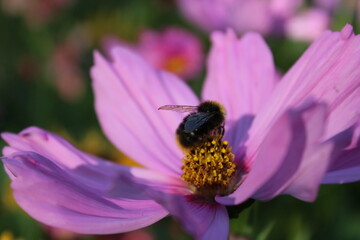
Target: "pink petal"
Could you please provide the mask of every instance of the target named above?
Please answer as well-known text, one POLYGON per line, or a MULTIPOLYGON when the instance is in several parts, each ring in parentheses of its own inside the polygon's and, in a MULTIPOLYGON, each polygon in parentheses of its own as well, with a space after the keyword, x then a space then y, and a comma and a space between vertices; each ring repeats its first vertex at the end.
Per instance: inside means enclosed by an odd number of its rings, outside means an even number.
MULTIPOLYGON (((348 183, 358 181, 360 180, 360 173, 359 175, 360 169, 360 165, 358 165, 356 166, 351 168, 343 169, 335 171, 330 171, 332 172, 327 173, 322 182, 324 184, 337 184, 348 183)), ((359 160, 360 156, 359 152, 356 157, 357 157, 357 163, 359 160)))
POLYGON ((197 239, 211 240, 212 239, 227 239, 229 232, 229 219, 227 211, 225 207, 217 203, 206 200, 200 196, 190 195, 189 191, 179 191, 180 188, 176 189, 169 187, 149 184, 144 182, 139 179, 132 179, 125 175, 120 176, 123 182, 128 184, 132 188, 143 193, 163 206, 169 213, 177 218, 186 230, 190 233, 197 239))
POLYGON ((148 188, 151 189, 157 189, 157 191, 162 191, 171 194, 179 194, 183 195, 192 193, 189 189, 187 184, 179 178, 177 179, 167 177, 169 176, 159 175, 158 173, 139 168, 132 168, 127 172, 122 172, 118 174, 115 183, 120 182, 124 184, 115 184, 112 188, 108 193, 111 197, 120 198, 124 196, 124 193, 126 193, 126 197, 130 197, 134 199, 139 199, 139 195, 143 197, 148 188))
POLYGON ((335 147, 332 154, 333 158, 327 174, 325 176, 322 182, 326 184, 343 183, 352 182, 360 180, 360 176, 359 172, 360 166, 360 125, 357 124, 352 127, 338 134, 328 141, 333 142, 335 147))
POLYGON ((254 153, 265 135, 270 128, 277 117, 290 107, 298 105, 310 96, 316 101, 321 102, 325 102, 329 107, 330 112, 328 122, 324 136, 325 140, 346 129, 352 125, 358 120, 360 113, 359 107, 360 105, 360 58, 358 54, 360 50, 360 36, 354 36, 351 25, 347 25, 341 32, 333 32, 327 31, 316 41, 311 46, 287 73, 280 82, 274 92, 273 96, 267 103, 265 108, 259 113, 254 121, 249 134, 250 138, 248 143, 249 147, 248 152, 254 153))
POLYGON ((171 112, 159 111, 158 108, 163 105, 172 104, 198 105, 198 101, 190 89, 180 80, 172 75, 154 70, 139 57, 130 51, 120 47, 114 47, 111 52, 112 62, 103 58, 99 53, 95 52, 95 64, 91 72, 95 97, 95 108, 103 130, 110 140, 124 153, 146 167, 160 172, 177 176, 181 175, 181 153, 175 142, 175 131, 185 115, 171 112))
POLYGON ((37 127, 28 127, 18 134, 6 133, 2 133, 1 136, 10 146, 10 148, 6 148, 2 151, 5 156, 18 151, 29 151, 36 152, 48 158, 52 158, 56 163, 65 167, 73 169, 81 165, 86 164, 101 164, 101 160, 93 156, 86 155, 85 153, 82 153, 64 139, 52 133, 37 127))
POLYGON ((202 95, 204 100, 214 100, 223 104, 227 112, 226 121, 227 134, 225 138, 234 146, 237 146, 245 141, 247 136, 246 132, 250 126, 253 117, 266 103, 277 81, 272 55, 266 44, 260 35, 253 33, 247 34, 239 41, 231 30, 225 34, 215 33, 212 36, 213 45, 210 54, 208 65, 209 72, 207 76, 202 95))
POLYGON ((303 147, 300 143, 289 149, 289 153, 282 165, 274 176, 264 185, 260 188, 254 196, 254 198, 262 200, 268 200, 280 194, 289 194, 302 200, 307 201, 313 201, 316 197, 319 185, 330 164, 333 146, 332 142, 320 143, 324 131, 326 119, 326 107, 320 104, 311 107, 302 112, 292 112, 293 124, 292 122, 293 134, 304 141, 303 147), (301 150, 296 148, 303 148, 301 150))
POLYGON ((134 230, 147 226, 166 216, 167 212, 159 205, 151 200, 135 200, 123 198, 116 199, 108 197, 104 189, 95 188, 83 183, 74 177, 73 170, 63 169, 58 166, 48 159, 33 152, 19 152, 3 158, 4 164, 11 172, 15 176, 12 180, 12 186, 17 203, 32 217, 45 224, 79 233, 94 234, 105 234, 123 232, 134 230))
POLYGON ((229 217, 225 207, 216 203, 209 203, 195 197, 197 196, 189 195, 185 196, 183 195, 169 194, 157 191, 156 190, 150 193, 151 189, 148 194, 153 197, 155 201, 157 201, 174 216, 178 219, 185 229, 195 237, 195 239, 210 240, 227 239, 229 232, 229 217))
MULTIPOLYGON (((76 179, 89 187, 102 191, 108 190, 117 191, 113 189, 126 189, 121 184, 117 184, 118 176, 126 173, 140 179, 144 182, 150 182, 154 184, 183 188, 184 183, 179 178, 175 178, 145 169, 133 168, 127 167, 104 160, 95 157, 80 151, 73 146, 67 141, 56 135, 36 127, 31 127, 24 130, 19 134, 3 133, 2 136, 10 146, 3 149, 3 154, 7 156, 19 152, 34 152, 50 160, 63 170, 71 170, 68 174, 72 175, 76 179)), ((126 194, 132 198, 139 199, 143 198, 143 194, 127 187, 127 191, 122 191, 122 198, 126 194)), ((8 176, 12 177, 10 171, 8 176)))
POLYGON ((315 201, 320 185, 329 165, 331 159, 330 155, 331 155, 332 144, 324 144, 313 148, 312 150, 307 150, 304 154, 304 156, 297 171, 291 178, 283 188, 278 194, 288 194, 294 197, 304 201, 315 201))
MULTIPOLYGON (((225 197, 217 197, 217 201, 224 204, 238 204, 250 198, 254 198, 262 200, 266 200, 284 192, 308 200, 316 194, 317 188, 327 168, 331 149, 329 146, 324 147, 319 144, 319 140, 322 136, 324 129, 324 125, 326 109, 324 105, 309 103, 298 109, 288 111, 280 117, 272 127, 258 149, 257 154, 249 172, 245 179, 234 193, 225 197), (302 177, 306 174, 308 178, 302 177)), ((253 156, 245 156, 249 159, 253 156)))

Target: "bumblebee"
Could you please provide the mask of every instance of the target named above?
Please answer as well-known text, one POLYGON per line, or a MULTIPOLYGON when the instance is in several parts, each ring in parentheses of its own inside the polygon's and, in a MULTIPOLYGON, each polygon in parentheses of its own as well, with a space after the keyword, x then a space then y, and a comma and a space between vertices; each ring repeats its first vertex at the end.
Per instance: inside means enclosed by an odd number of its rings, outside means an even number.
POLYGON ((167 110, 179 112, 190 112, 179 125, 176 131, 177 138, 180 145, 186 149, 195 147, 203 143, 212 137, 218 137, 222 138, 224 134, 224 128, 225 112, 224 107, 220 104, 216 102, 212 101, 206 101, 197 106, 175 105, 166 105, 159 108, 159 110, 167 110))

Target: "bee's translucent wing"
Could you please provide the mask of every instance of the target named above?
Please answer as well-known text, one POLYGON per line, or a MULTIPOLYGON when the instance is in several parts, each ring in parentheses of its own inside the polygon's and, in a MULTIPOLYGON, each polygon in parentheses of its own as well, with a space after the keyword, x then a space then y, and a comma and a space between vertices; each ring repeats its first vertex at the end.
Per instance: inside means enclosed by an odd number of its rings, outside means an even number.
POLYGON ((215 113, 198 112, 188 116, 185 122, 184 129, 185 132, 189 133, 194 131, 207 122, 215 113))
POLYGON ((180 105, 166 105, 159 107, 158 110, 167 110, 174 111, 182 113, 187 112, 195 112, 197 110, 198 106, 194 106, 180 105))

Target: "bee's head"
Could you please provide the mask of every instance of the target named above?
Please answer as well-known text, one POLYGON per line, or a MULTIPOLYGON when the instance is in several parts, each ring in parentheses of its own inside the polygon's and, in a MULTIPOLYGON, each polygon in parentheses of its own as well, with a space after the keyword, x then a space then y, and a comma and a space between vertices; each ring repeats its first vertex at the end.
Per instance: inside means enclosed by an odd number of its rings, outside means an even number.
POLYGON ((212 101, 206 101, 202 103, 198 106, 198 111, 201 112, 223 112, 223 108, 219 103, 212 101))

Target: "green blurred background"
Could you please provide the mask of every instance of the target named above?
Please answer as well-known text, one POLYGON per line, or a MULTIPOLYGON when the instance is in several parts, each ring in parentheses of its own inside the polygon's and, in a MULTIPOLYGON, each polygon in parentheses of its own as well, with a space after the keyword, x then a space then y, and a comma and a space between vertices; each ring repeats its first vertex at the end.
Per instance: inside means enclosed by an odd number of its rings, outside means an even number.
MULTIPOLYGON (((100 49, 101 38, 110 34, 129 42, 136 42, 139 32, 143 29, 160 29, 170 26, 178 26, 186 29, 196 35, 204 43, 204 53, 209 51, 208 35, 183 19, 174 2, 167 0, 134 0, 130 1, 114 0, 101 1, 93 0, 69 0, 63 5, 49 7, 44 13, 36 12, 40 0, 29 2, 26 10, 18 10, 6 3, 17 0, 1 0, 0 22, 0 131, 18 132, 32 124, 57 133, 66 138, 79 148, 91 153, 125 164, 131 164, 131 160, 112 147, 101 132, 94 111, 89 70, 92 64, 92 53, 94 49, 100 49)), ((232 239, 284 239, 305 240, 309 239, 344 240, 360 239, 360 182, 344 185, 322 186, 317 200, 313 203, 305 203, 287 196, 281 196, 269 202, 257 202, 241 214, 239 218, 231 221, 232 239)), ((9 180, 1 167, 0 172, 0 240, 25 239, 191 239, 172 218, 167 218, 143 230, 131 233, 108 236, 82 236, 45 227, 32 219, 17 206, 12 197, 9 180)), ((291 66, 307 47, 308 43, 290 40, 284 37, 270 38, 266 39, 272 50, 276 65, 282 73, 291 66)), ((332 30, 340 30, 345 23, 353 23, 358 34, 357 21, 353 9, 345 6, 338 9, 333 15, 332 30)), ((189 85, 199 94, 205 73, 204 69, 189 85)), ((4 142, 0 139, 0 147, 5 146, 4 142)))

